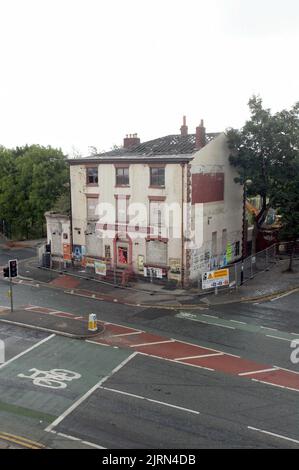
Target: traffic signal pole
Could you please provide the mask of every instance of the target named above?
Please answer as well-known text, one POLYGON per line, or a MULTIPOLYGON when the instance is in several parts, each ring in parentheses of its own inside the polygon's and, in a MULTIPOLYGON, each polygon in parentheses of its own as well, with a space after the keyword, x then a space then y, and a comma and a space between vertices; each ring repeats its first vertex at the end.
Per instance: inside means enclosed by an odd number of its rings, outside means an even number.
POLYGON ((13 311, 13 287, 12 278, 10 275, 10 298, 11 310, 11 314, 13 311))

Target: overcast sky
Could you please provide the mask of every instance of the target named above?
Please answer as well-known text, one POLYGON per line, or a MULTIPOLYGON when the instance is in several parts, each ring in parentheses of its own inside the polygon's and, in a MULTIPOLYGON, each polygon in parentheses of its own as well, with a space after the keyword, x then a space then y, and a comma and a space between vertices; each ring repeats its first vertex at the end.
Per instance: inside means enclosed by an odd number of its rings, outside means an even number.
POLYGON ((71 153, 74 146, 85 156, 88 152, 88 146, 95 146, 100 150, 109 150, 114 144, 120 145, 125 134, 137 132, 142 141, 178 132, 185 113, 190 134, 203 118, 208 132, 224 130, 228 127, 241 127, 249 116, 247 103, 251 94, 260 94, 265 105, 274 111, 291 106, 298 100, 299 68, 298 54, 299 44, 299 0, 49 0, 0 0, 0 55, 1 59, 0 88, 0 144, 8 147, 35 143, 60 147, 67 153, 71 153))

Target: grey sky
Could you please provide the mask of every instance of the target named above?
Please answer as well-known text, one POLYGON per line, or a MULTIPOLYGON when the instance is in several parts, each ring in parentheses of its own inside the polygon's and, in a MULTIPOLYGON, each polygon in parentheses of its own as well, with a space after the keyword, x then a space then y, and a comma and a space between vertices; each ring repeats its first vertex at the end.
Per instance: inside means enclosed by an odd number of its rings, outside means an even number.
POLYGON ((203 117, 208 131, 218 131, 230 126, 240 127, 248 116, 247 102, 252 93, 261 94, 265 105, 275 110, 290 106, 299 100, 298 88, 299 4, 298 0, 208 0, 108 0, 0 0, 0 58, 1 62, 0 87, 0 144, 10 146, 37 143, 62 147, 65 152, 70 152, 73 145, 86 155, 88 146, 94 145, 101 149, 108 149, 114 144, 121 144, 124 134, 137 132, 142 141, 179 131, 183 114, 187 114, 187 123, 192 133, 203 117))

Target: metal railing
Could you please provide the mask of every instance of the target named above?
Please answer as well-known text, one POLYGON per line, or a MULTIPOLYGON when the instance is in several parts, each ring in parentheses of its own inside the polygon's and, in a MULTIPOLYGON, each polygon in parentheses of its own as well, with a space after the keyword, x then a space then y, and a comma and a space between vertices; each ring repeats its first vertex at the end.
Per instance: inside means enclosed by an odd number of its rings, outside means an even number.
MULTIPOLYGON (((281 256, 288 256, 292 246, 290 242, 281 242, 272 245, 261 251, 247 257, 230 265, 225 266, 229 271, 229 289, 238 289, 239 286, 247 282, 258 274, 271 269, 273 265, 275 265, 281 256)), ((212 292, 217 293, 217 292, 227 290, 228 287, 219 287, 216 291, 213 289, 206 290, 202 289, 201 274, 198 283, 200 294, 207 294, 212 292)), ((297 248, 295 251, 295 256, 298 257, 299 253, 299 247, 297 242, 297 248)))

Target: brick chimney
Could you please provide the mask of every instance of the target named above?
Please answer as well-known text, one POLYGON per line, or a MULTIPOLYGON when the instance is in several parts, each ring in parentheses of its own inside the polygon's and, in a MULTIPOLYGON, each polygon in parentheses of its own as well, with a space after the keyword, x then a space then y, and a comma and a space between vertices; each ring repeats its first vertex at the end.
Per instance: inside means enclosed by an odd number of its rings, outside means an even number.
POLYGON ((186 116, 183 116, 183 124, 180 128, 181 134, 183 136, 187 136, 188 134, 188 126, 186 124, 186 116))
POLYGON ((206 135, 205 131, 204 122, 205 121, 201 120, 200 126, 196 127, 196 138, 195 147, 197 151, 206 145, 206 135))
POLYGON ((137 137, 137 133, 133 134, 127 134, 123 141, 123 147, 127 149, 139 144, 140 144, 140 139, 141 138, 137 137))

